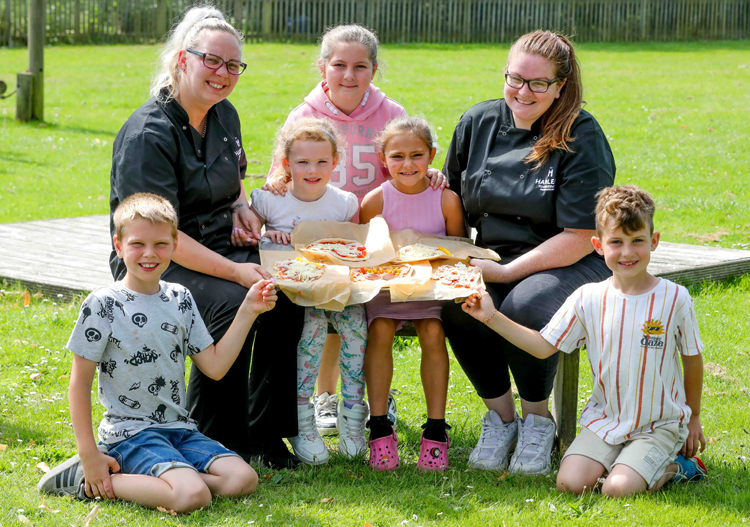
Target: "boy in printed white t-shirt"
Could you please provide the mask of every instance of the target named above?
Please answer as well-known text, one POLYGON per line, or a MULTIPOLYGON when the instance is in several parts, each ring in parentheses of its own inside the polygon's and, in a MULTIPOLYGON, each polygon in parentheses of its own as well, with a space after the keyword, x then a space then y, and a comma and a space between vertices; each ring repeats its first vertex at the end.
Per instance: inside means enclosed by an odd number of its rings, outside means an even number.
POLYGON ((693 303, 686 289, 667 280, 655 277, 647 272, 651 252, 656 249, 661 234, 653 229, 654 203, 650 195, 636 186, 608 187, 599 193, 596 211, 596 235, 591 239, 595 249, 613 272, 613 277, 603 282, 584 285, 571 295, 549 323, 539 333, 513 322, 496 310, 488 294, 472 295, 463 306, 464 310, 528 353, 543 359, 559 351, 569 353, 585 344, 593 375, 593 392, 579 419, 582 430, 565 454, 557 478, 557 490, 580 494, 595 487, 602 476, 608 473, 602 487, 602 493, 611 497, 623 497, 645 490, 656 491, 670 480, 685 481, 702 479, 706 474, 705 465, 694 455, 706 445, 699 416, 703 374, 702 349, 693 303), (685 378, 681 375, 678 353, 682 360, 685 378))

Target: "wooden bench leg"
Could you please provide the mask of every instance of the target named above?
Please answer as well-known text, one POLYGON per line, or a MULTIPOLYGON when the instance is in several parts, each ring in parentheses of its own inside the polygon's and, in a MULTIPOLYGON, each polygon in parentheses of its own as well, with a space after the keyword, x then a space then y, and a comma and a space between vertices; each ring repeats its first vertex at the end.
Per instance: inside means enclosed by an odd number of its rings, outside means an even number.
POLYGON ((560 352, 560 357, 553 390, 553 400, 552 413, 557 424, 558 444, 560 455, 563 455, 572 442, 576 435, 577 420, 579 363, 579 349, 569 354, 560 352))

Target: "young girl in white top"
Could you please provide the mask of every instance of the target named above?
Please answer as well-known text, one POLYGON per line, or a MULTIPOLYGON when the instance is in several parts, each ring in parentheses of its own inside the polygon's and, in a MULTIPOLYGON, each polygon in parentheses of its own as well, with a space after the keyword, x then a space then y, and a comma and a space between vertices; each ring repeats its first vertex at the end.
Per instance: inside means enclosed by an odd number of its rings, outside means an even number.
MULTIPOLYGON (((360 203, 367 193, 377 188, 390 177, 377 154, 376 138, 389 120, 407 113, 399 103, 385 95, 373 82, 379 67, 379 42, 377 36, 367 28, 356 24, 350 24, 329 28, 321 38, 317 67, 322 79, 305 98, 303 102, 289 113, 284 129, 303 117, 328 118, 343 136, 342 150, 346 151, 346 160, 338 164, 332 174, 330 185, 354 193, 360 203)), ((324 435, 336 433, 337 394, 339 344, 337 335, 329 335, 324 350, 317 386, 316 408, 318 429, 324 435)), ((285 181, 282 173, 274 172, 276 167, 272 167, 267 187, 283 193, 285 181)), ((428 175, 433 188, 446 187, 446 178, 439 170, 430 169, 428 175)), ((243 244, 250 232, 248 228, 237 223, 233 240, 234 244, 243 244)), ((395 399, 389 400, 389 416, 395 421, 395 399)), ((252 234, 259 237, 259 231, 252 234)))
MULTIPOLYGON (((330 185, 331 175, 340 160, 339 151, 343 143, 336 129, 326 119, 304 118, 284 127, 278 135, 274 158, 277 171, 284 173, 289 180, 288 192, 282 196, 255 189, 251 195, 253 211, 266 226, 265 236, 261 241, 261 249, 279 249, 289 245, 291 230, 301 221, 351 221, 358 212, 358 201, 355 195, 330 185)), ((337 422, 340 433, 339 451, 349 457, 355 457, 366 449, 364 426, 369 411, 364 401, 364 379, 363 366, 367 329, 364 308, 360 305, 352 305, 339 312, 326 311, 316 308, 306 308, 304 328, 297 352, 298 376, 298 435, 289 440, 296 455, 303 463, 320 464, 327 462, 329 455, 316 427, 314 407, 310 401, 318 371, 329 322, 334 326, 341 338, 340 363, 343 403, 337 422)))
MULTIPOLYGON (((370 423, 370 466, 379 470, 392 470, 399 465, 396 434, 386 415, 387 400, 393 373, 392 346, 394 334, 404 320, 412 320, 418 334, 422 353, 421 374, 427 405, 427 421, 422 438, 418 468, 425 470, 443 470, 448 464, 445 410, 448 383, 449 365, 444 333, 440 317, 442 302, 405 302, 391 304, 389 293, 385 291, 366 304, 368 322, 371 330, 365 357, 365 368, 369 400, 372 411, 370 423)), ((457 236, 466 236, 460 198, 452 190, 431 188, 427 170, 436 152, 432 135, 428 123, 422 118, 401 116, 387 123, 379 138, 380 148, 379 157, 388 169, 392 179, 366 195, 361 205, 360 222, 364 223, 381 213, 392 231, 410 228, 426 234, 457 236)))

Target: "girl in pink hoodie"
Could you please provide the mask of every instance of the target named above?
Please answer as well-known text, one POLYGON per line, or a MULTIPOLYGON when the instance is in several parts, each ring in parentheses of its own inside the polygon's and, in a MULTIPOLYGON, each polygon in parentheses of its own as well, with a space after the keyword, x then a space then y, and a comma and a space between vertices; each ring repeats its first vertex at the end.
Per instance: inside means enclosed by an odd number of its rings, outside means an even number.
MULTIPOLYGON (((388 121, 407 113, 400 104, 384 95, 372 82, 378 67, 378 39, 373 32, 360 25, 341 25, 328 30, 321 38, 318 65, 322 80, 288 116, 284 128, 296 120, 307 117, 323 118, 332 121, 346 141, 345 162, 339 163, 329 184, 356 195, 360 203, 366 194, 391 178, 378 157, 375 140, 388 121)), ((338 410, 336 388, 339 372, 340 337, 332 333, 326 340, 317 383, 315 402, 317 427, 322 435, 335 434, 338 410)), ((235 221, 234 245, 248 245, 246 232, 251 232, 251 238, 260 239, 259 227, 251 229, 247 221, 235 221)), ((273 166, 264 189, 284 193, 287 181, 272 178, 273 166)), ((431 186, 438 188, 447 186, 446 178, 439 170, 430 169, 431 186)), ((395 421, 395 401, 392 397, 389 401, 389 413, 395 421)), ((351 220, 358 223, 358 215, 351 220)))

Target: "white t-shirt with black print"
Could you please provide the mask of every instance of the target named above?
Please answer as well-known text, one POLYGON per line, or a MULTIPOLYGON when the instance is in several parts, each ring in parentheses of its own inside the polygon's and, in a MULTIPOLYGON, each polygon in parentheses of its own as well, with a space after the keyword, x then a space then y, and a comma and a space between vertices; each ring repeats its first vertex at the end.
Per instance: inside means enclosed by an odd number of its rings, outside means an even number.
POLYGON ((185 356, 197 354, 213 343, 190 292, 182 285, 161 281, 159 294, 145 295, 133 292, 118 282, 90 293, 82 305, 79 318, 66 347, 81 357, 98 363, 99 399, 106 411, 98 429, 100 440, 106 444, 113 444, 129 438, 145 428, 175 428, 196 429, 196 423, 189 418, 185 403, 185 356))

